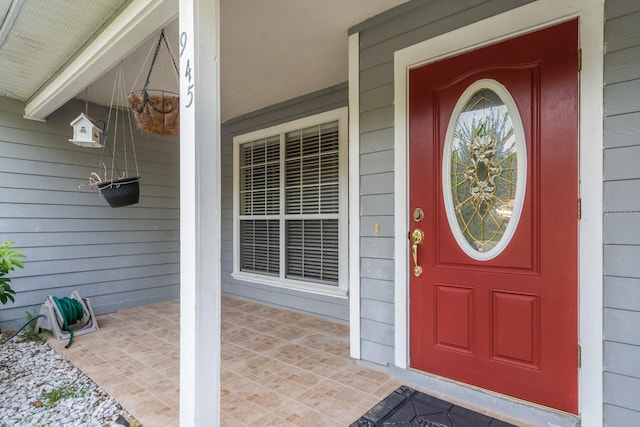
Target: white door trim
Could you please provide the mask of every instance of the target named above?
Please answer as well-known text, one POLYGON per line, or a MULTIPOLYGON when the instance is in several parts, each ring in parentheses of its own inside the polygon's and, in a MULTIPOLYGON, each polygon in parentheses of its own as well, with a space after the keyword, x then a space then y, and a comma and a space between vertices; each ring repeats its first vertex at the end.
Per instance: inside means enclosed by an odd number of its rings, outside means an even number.
POLYGON ((529 4, 428 40, 395 52, 394 58, 395 150, 395 286, 395 366, 405 369, 409 366, 408 283, 408 248, 406 234, 408 229, 408 160, 407 156, 408 136, 407 82, 409 69, 491 44, 577 17, 580 19, 579 42, 582 49, 582 71, 580 75, 580 146, 579 170, 589 172, 580 175, 580 191, 582 199, 582 218, 579 225, 579 341, 582 348, 582 366, 579 376, 579 403, 583 427, 601 425, 603 417, 602 353, 602 313, 603 309, 602 290, 603 230, 602 226, 603 162, 603 80, 604 0, 539 0, 529 4))

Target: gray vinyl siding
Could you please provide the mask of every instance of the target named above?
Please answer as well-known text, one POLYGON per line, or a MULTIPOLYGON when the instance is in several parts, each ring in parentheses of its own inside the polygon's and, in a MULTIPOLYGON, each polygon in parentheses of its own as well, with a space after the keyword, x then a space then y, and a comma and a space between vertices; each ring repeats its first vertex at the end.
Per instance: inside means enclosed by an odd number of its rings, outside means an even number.
POLYGON ((360 149, 361 293, 361 355, 362 359, 383 365, 394 364, 394 235, 394 117, 394 69, 393 56, 395 51, 527 3, 531 0, 429 0, 413 0, 372 18, 350 29, 350 33, 360 33, 359 61, 360 101, 360 149), (373 230, 376 224, 380 224, 380 234, 376 235, 373 230))
MULTIPOLYGON (((179 297, 179 143, 177 138, 157 137, 135 131, 135 144, 141 178, 139 204, 114 209, 94 190, 78 185, 88 182, 89 173, 98 169, 102 149, 78 147, 67 141, 71 136, 70 122, 86 109, 84 102, 72 101, 53 114, 44 123, 22 119, 24 103, 0 97, 0 242, 12 241, 26 255, 25 268, 12 273, 12 286, 17 293, 15 302, 0 307, 0 327, 14 327, 24 323, 26 311, 37 312, 47 295, 62 297, 78 291, 82 297, 88 298, 97 314, 179 297)), ((89 105, 91 117, 107 120, 108 108, 89 105)), ((110 166, 112 156, 105 151, 103 162, 110 166)), ((129 169, 135 171, 134 161, 129 158, 129 169)))
POLYGON ((604 420, 606 427, 640 425, 640 337, 640 199, 640 2, 633 0, 606 0, 605 5, 605 40, 606 44, 604 102, 604 272, 604 420))
POLYGON ((344 83, 245 115, 226 122, 222 125, 221 149, 222 161, 222 244, 221 248, 222 270, 222 291, 224 295, 240 297, 325 317, 344 322, 349 320, 348 299, 327 296, 233 279, 231 275, 233 268, 233 140, 235 136, 277 125, 323 112, 348 106, 348 91, 346 83, 344 83))

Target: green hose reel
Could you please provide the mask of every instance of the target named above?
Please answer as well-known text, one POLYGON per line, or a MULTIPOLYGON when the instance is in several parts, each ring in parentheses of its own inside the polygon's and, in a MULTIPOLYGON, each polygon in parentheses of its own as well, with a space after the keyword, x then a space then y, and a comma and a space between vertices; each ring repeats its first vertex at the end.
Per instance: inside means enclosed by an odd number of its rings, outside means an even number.
POLYGON ((85 298, 81 298, 77 291, 74 291, 70 297, 57 298, 50 295, 46 299, 40 310, 40 317, 37 322, 35 328, 36 333, 43 329, 50 330, 58 340, 63 340, 68 339, 67 349, 72 343, 73 337, 95 331, 99 329, 97 321, 94 314, 89 300, 85 298))

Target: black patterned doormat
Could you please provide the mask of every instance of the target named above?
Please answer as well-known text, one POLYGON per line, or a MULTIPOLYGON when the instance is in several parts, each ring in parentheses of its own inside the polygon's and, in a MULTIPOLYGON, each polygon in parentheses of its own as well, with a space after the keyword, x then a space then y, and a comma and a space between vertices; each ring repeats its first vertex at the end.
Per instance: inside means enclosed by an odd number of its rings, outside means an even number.
POLYGON ((426 394, 405 386, 401 386, 389 395, 359 419, 352 423, 350 427, 381 427, 385 426, 428 427, 516 427, 513 425, 453 404, 426 394))

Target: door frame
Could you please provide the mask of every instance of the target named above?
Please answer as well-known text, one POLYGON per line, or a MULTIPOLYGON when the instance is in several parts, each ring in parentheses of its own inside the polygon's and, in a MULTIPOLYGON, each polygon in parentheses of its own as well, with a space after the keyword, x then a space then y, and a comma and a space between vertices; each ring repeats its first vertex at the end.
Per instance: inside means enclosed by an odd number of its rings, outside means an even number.
POLYGON ((603 90, 604 0, 539 0, 397 51, 394 56, 394 102, 395 108, 394 131, 395 249, 395 366, 402 369, 409 368, 409 266, 409 257, 406 233, 409 229, 408 194, 408 73, 410 69, 540 29, 578 17, 579 21, 579 46, 582 50, 582 69, 579 76, 579 190, 582 201, 582 217, 579 223, 578 244, 579 254, 578 295, 579 327, 578 336, 582 351, 582 365, 578 376, 579 411, 583 427, 599 425, 603 418, 602 349, 603 273, 602 269, 603 249, 602 205, 603 185, 603 90))

